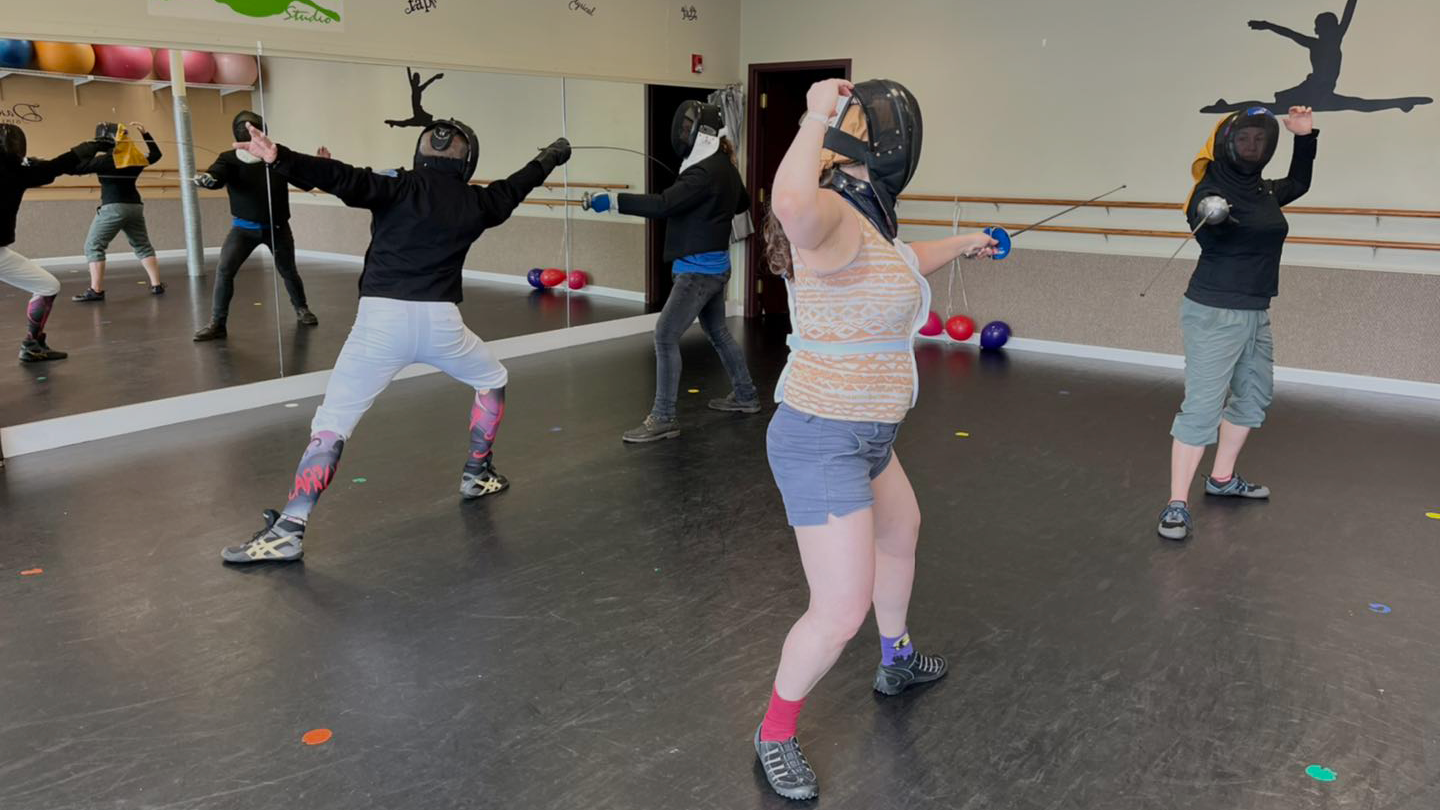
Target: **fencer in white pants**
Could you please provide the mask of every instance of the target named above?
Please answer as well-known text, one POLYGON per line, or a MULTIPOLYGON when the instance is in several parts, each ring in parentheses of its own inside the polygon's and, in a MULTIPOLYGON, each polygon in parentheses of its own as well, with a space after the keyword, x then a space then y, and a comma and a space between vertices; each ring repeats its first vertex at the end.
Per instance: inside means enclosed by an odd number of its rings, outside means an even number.
POLYGON ((31 294, 32 298, 27 304, 27 333, 20 352, 20 360, 28 362, 66 358, 66 353, 50 349, 46 343, 44 329, 54 301, 61 288, 59 280, 35 262, 7 246, 0 248, 0 281, 11 285, 31 294))
POLYGON ((480 338, 466 327, 455 304, 447 302, 405 301, 373 297, 361 297, 357 317, 336 362, 322 401, 311 424, 312 435, 327 431, 347 440, 364 414, 400 370, 413 363, 428 364, 480 392, 505 387, 508 373, 480 338))

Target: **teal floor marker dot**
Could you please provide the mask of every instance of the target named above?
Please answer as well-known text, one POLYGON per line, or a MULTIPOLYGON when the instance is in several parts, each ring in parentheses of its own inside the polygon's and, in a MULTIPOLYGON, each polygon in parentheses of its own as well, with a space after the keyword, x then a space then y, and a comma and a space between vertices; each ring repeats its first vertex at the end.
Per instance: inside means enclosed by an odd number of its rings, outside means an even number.
POLYGON ((364 477, 357 477, 352 479, 352 483, 361 484, 366 483, 368 479, 364 477))
POLYGON ((1331 782, 1337 780, 1337 775, 1335 771, 1317 764, 1306 767, 1306 774, 1317 781, 1326 782, 1331 782))

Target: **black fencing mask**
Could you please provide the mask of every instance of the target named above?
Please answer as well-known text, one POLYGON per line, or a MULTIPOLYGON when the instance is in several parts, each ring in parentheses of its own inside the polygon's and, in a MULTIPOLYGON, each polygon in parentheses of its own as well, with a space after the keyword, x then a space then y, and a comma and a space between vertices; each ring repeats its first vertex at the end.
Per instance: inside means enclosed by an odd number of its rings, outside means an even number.
POLYGON ((1253 107, 1241 112, 1234 113, 1220 126, 1215 145, 1215 157, 1238 176, 1247 178, 1258 176, 1274 155, 1279 141, 1279 124, 1274 114, 1267 107, 1253 107))
POLYGON ((0 157, 17 163, 26 157, 27 149, 27 141, 24 131, 17 125, 6 123, 0 123, 0 157))
POLYGON ((899 231, 895 210, 897 198, 917 172, 923 136, 923 125, 918 101, 904 86, 891 80, 877 79, 855 84, 850 96, 843 99, 834 122, 825 132, 823 148, 868 168, 869 182, 838 171, 832 172, 829 186, 853 202, 887 238, 893 240, 899 231), (863 122, 855 118, 857 108, 863 122))
POLYGON ((415 169, 425 168, 448 174, 467 182, 473 177, 478 161, 477 139, 473 130, 462 122, 451 119, 440 119, 427 126, 421 133, 417 142, 413 165, 415 169))
POLYGON ((232 132, 236 142, 247 142, 252 139, 246 126, 248 124, 263 132, 265 129, 263 119, 257 114, 252 111, 246 110, 237 114, 232 122, 232 132))
POLYGON ((675 153, 682 159, 689 157, 698 140, 705 135, 717 138, 724 127, 724 123, 720 107, 694 100, 687 100, 679 106, 672 121, 671 140, 675 153))

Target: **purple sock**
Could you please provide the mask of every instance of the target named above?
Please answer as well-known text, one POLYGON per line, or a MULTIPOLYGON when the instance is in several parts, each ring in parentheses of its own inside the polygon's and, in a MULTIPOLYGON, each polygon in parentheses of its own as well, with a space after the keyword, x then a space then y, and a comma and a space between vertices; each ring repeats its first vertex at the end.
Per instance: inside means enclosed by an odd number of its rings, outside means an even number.
POLYGON ((913 652, 907 628, 900 636, 892 637, 881 635, 882 657, 882 665, 888 666, 910 658, 913 652))

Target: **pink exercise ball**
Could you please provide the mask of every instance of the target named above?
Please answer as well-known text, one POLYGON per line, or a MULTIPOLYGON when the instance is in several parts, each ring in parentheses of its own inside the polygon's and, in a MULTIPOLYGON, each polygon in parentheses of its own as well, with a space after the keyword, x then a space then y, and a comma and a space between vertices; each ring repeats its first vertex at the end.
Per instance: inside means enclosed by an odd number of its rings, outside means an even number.
POLYGON ((214 53, 216 68, 213 81, 219 84, 247 86, 254 85, 258 78, 258 64, 256 58, 251 55, 232 53, 214 53))
POLYGON ((95 74, 113 78, 132 80, 143 79, 150 75, 153 67, 153 50, 147 47, 104 45, 95 45, 95 74))
MULTIPOLYGON (((186 83, 205 84, 212 82, 216 71, 216 61, 210 53, 198 51, 182 51, 182 57, 186 83)), ((170 50, 160 49, 155 52, 154 66, 156 77, 166 81, 171 80, 170 65, 170 50)))
POLYGON ((580 270, 572 270, 568 275, 568 287, 572 290, 579 290, 585 287, 589 283, 588 274, 580 270))
POLYGON ((94 67, 96 59, 92 45, 80 43, 37 41, 34 44, 37 67, 44 71, 72 74, 89 74, 94 67))

